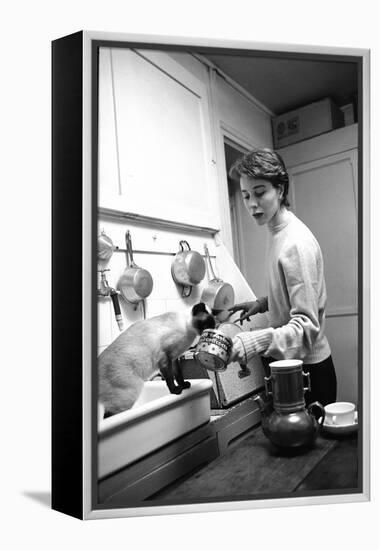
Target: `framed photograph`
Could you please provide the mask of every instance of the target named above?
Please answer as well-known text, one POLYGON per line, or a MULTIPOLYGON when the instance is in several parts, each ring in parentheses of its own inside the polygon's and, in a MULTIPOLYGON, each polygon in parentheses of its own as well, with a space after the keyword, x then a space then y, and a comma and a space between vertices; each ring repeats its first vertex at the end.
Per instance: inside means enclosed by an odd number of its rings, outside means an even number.
POLYGON ((83 31, 52 42, 52 213, 53 219, 52 508, 78 518, 89 519, 369 500, 369 299, 369 51, 362 49, 131 35, 83 31))

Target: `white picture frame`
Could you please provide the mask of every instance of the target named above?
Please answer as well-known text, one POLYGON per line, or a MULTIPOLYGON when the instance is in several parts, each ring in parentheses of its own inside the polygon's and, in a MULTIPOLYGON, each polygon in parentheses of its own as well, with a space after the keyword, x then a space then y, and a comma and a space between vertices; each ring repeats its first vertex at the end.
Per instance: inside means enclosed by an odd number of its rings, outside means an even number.
MULTIPOLYGON (((358 502, 369 499, 370 470, 369 457, 370 418, 369 414, 370 340, 369 301, 370 246, 369 113, 369 51, 364 49, 305 46, 237 41, 225 41, 84 31, 53 41, 53 377, 53 477, 52 508, 83 519, 90 519, 259 508, 326 503, 358 502), (97 360, 98 341, 96 237, 98 233, 99 215, 109 215, 133 224, 138 214, 140 223, 152 224, 156 227, 172 227, 174 206, 165 216, 154 218, 149 210, 138 212, 139 204, 135 204, 130 213, 124 205, 116 209, 117 197, 111 196, 105 206, 99 205, 99 94, 99 53, 101 48, 112 48, 118 52, 136 50, 147 52, 153 65, 160 62, 157 57, 162 52, 178 54, 189 52, 195 57, 204 56, 207 52, 293 59, 338 60, 356 63, 358 82, 357 121, 358 141, 357 155, 358 233, 358 394, 357 407, 359 416, 357 485, 354 490, 336 489, 305 492, 298 496, 275 492, 257 496, 247 492, 239 498, 225 494, 224 498, 183 499, 179 502, 136 499, 134 505, 120 499, 99 502, 98 455, 97 360), (76 268, 70 281, 62 276, 63 265, 69 260, 76 268), (74 238, 82 244, 72 251, 72 243, 74 238), (67 217, 64 206, 70 207, 71 215, 67 217), (71 395, 69 407, 65 395, 71 395)), ((225 195, 219 197, 219 214, 213 218, 205 209, 191 227, 190 216, 183 221, 179 219, 175 229, 195 231, 198 226, 214 235, 221 228, 225 247, 231 251, 231 230, 225 195)), ((255 145, 253 137, 237 133, 224 120, 217 139, 234 137, 241 146, 255 145)), ((200 97, 202 92, 195 77, 187 69, 183 78, 188 89, 196 89, 200 97)), ((206 84, 208 102, 213 100, 215 71, 210 71, 211 76, 206 84)), ((203 102, 202 114, 211 126, 214 121, 209 114, 209 103, 203 102)), ((218 163, 215 173, 209 168, 208 180, 218 182, 220 168, 218 163)), ((206 143, 205 147, 218 148, 219 144, 206 143)), ((172 69, 168 66, 163 69, 168 72, 172 69)), ((245 92, 240 88, 241 98, 245 92)))

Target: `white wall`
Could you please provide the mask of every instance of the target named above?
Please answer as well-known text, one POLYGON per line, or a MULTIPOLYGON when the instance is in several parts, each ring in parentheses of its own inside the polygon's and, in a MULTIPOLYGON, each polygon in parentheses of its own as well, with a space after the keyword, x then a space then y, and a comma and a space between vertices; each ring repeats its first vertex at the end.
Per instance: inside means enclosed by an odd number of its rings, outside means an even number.
MULTIPOLYGON (((183 239, 188 241, 192 249, 204 253, 203 245, 207 243, 211 255, 214 255, 215 246, 212 236, 205 234, 196 235, 161 229, 149 228, 123 221, 111 220, 100 217, 99 222, 99 231, 104 231, 120 249, 125 249, 125 230, 130 229, 132 239, 133 249, 148 252, 144 254, 134 253, 134 260, 137 265, 148 270, 151 274, 153 279, 153 291, 145 301, 146 318, 169 311, 180 310, 187 308, 200 301, 201 290, 206 284, 209 278, 205 277, 201 284, 193 288, 189 298, 181 298, 182 287, 174 282, 171 275, 171 264, 176 252, 180 250, 179 241, 183 239), (156 252, 168 253, 167 255, 153 254, 156 252)), ((113 308, 110 298, 98 298, 98 344, 100 353, 120 332, 114 317, 113 308)), ((101 266, 111 269, 106 274, 110 286, 117 288, 118 281, 126 266, 126 257, 124 251, 116 251, 108 263, 101 266)), ((119 299, 125 328, 135 321, 143 318, 142 304, 138 305, 136 310, 134 305, 126 302, 120 295, 119 299)), ((218 266, 213 263, 215 270, 218 266)))
MULTIPOLYGON (((219 202, 222 239, 232 255, 233 247, 228 190, 226 181, 224 140, 227 139, 247 150, 257 147, 272 147, 271 120, 270 113, 257 104, 254 99, 236 89, 228 82, 215 73, 211 73, 211 79, 210 84, 213 102, 212 110, 215 136, 215 143, 219 189, 219 202)), ((251 252, 258 244, 257 235, 252 232, 243 232, 241 255, 250 258, 251 252)), ((243 210, 237 206, 241 198, 238 192, 236 199, 236 203, 239 217, 243 210)), ((245 277, 248 273, 248 269, 243 269, 245 277)), ((246 261, 246 267, 250 262, 246 261)))
MULTIPOLYGON (((114 252, 109 262, 99 262, 98 269, 110 269, 106 273, 108 282, 111 287, 116 288, 120 277, 126 267, 125 246, 125 230, 129 229, 132 236, 133 249, 148 252, 142 254, 134 253, 134 260, 137 265, 149 271, 153 278, 153 291, 145 301, 145 312, 147 318, 169 311, 178 311, 189 308, 200 301, 202 291, 207 285, 211 276, 207 268, 206 274, 202 282, 193 288, 190 297, 184 299, 181 295, 182 287, 174 282, 171 275, 171 266, 175 253, 180 249, 179 242, 182 238, 187 240, 192 249, 204 254, 204 244, 207 244, 215 274, 233 286, 236 302, 255 299, 255 295, 238 269, 225 246, 216 242, 212 236, 205 234, 188 234, 182 232, 150 228, 130 223, 99 217, 99 232, 104 231, 121 250, 114 252), (153 254, 156 252, 167 252, 167 255, 153 254)), ((106 347, 121 333, 115 320, 112 302, 109 298, 98 297, 98 354, 106 347)), ((120 295, 119 300, 125 328, 136 321, 142 319, 144 314, 142 303, 136 306, 127 302, 120 295)), ((266 316, 258 315, 249 323, 244 323, 244 329, 253 328, 260 328, 266 325, 266 316)))
MULTIPOLYGON (((225 176, 224 138, 228 139, 247 150, 257 147, 272 147, 271 117, 269 111, 256 104, 253 98, 249 99, 246 95, 234 89, 229 83, 217 75, 213 82, 214 86, 215 110, 217 139, 216 143, 219 162, 219 180, 224 182, 225 176)), ((265 258, 266 250, 266 231, 256 225, 245 210, 238 184, 236 186, 234 200, 238 225, 240 258, 241 269, 248 283, 260 297, 266 294, 265 258)), ((221 218, 223 239, 231 254, 233 250, 232 237, 232 229, 230 225, 229 200, 226 187, 223 187, 221 197, 221 218)))
POLYGON ((337 400, 358 403, 358 315, 351 315, 344 317, 326 317, 325 332, 329 341, 335 366, 337 379, 337 400))

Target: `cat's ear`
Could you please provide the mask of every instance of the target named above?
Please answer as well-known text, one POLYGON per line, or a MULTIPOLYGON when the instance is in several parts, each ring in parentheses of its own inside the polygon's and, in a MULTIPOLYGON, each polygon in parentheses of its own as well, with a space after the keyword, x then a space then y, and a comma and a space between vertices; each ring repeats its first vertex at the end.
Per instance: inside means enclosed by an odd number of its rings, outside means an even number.
POLYGON ((204 303, 202 302, 199 303, 194 305, 192 309, 192 315, 195 316, 200 313, 202 312, 209 313, 204 303))

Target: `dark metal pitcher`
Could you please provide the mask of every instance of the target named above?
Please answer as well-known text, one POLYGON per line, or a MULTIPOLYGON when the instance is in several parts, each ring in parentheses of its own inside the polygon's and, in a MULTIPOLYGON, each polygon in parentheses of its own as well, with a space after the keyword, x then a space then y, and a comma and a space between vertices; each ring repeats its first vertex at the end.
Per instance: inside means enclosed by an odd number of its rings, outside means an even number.
POLYGON ((310 391, 310 380, 309 373, 304 373, 302 369, 303 362, 299 360, 284 360, 270 362, 270 376, 265 377, 265 383, 267 402, 259 396, 254 399, 261 408, 262 416, 262 428, 264 433, 276 446, 286 448, 293 448, 309 446, 314 442, 324 421, 325 413, 321 403, 315 402, 306 407, 304 396, 305 391, 310 391))

